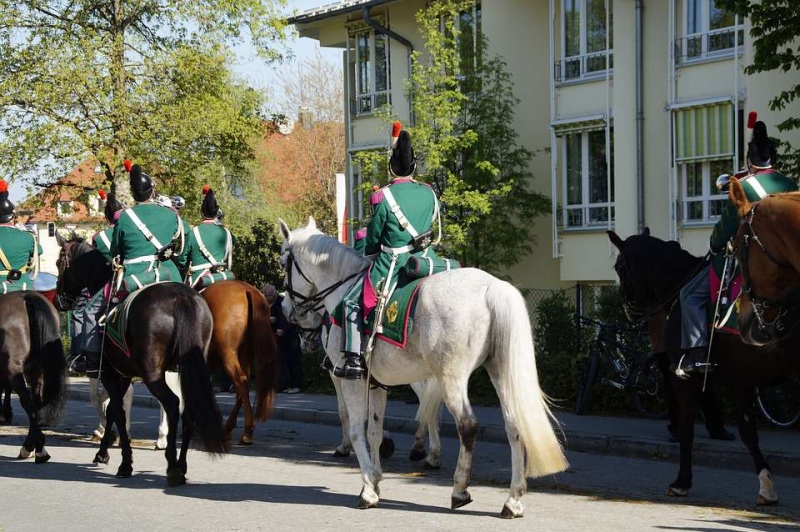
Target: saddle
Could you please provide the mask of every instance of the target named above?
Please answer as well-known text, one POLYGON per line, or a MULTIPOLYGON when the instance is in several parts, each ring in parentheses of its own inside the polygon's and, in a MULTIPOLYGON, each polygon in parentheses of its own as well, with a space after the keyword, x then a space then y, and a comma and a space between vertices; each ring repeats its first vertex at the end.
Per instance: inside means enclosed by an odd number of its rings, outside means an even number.
POLYGON ((738 299, 741 292, 742 282, 742 274, 734 258, 730 258, 733 264, 731 273, 722 278, 715 272, 714 268, 709 268, 710 300, 707 306, 708 323, 715 327, 716 332, 736 335, 740 335, 737 322, 738 318, 738 299), (716 305, 719 300, 718 316, 717 323, 714 323, 716 305))

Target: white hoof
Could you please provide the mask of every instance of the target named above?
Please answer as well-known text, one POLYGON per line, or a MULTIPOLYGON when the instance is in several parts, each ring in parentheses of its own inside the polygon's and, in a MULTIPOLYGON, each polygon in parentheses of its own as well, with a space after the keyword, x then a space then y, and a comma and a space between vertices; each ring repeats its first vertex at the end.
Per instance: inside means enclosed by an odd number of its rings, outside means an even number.
POLYGON ((166 438, 162 439, 158 439, 155 444, 155 449, 158 450, 165 450, 167 447, 167 442, 166 438))
POLYGON ((358 509, 364 509, 373 508, 378 506, 379 498, 378 494, 374 490, 370 489, 366 486, 364 486, 361 493, 359 497, 359 502, 358 509))
POLYGON ((506 519, 510 519, 523 517, 524 508, 520 500, 513 498, 509 498, 506 502, 501 512, 500 517, 506 519))
POLYGON ((38 452, 35 453, 35 463, 39 464, 44 463, 45 463, 50 460, 51 457, 45 448, 43 446, 42 451, 38 452))
POLYGON ((766 469, 762 469, 758 475, 760 486, 757 501, 757 506, 766 506, 777 505, 779 502, 779 497, 776 490, 775 490, 773 477, 770 471, 766 469))
POLYGON ((32 451, 27 451, 24 446, 22 446, 19 453, 18 458, 19 459, 26 459, 31 457, 35 453, 32 451))

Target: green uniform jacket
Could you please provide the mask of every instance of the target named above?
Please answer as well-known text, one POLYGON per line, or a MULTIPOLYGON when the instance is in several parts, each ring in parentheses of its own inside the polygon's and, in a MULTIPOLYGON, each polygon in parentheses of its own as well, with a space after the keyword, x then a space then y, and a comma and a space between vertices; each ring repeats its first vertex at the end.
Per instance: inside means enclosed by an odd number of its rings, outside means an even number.
POLYGON ((33 281, 30 276, 29 267, 32 267, 31 262, 36 252, 41 253, 41 246, 38 246, 32 234, 13 226, 0 226, 0 247, 8 262, 7 266, 0 261, 0 281, 3 285, 0 289, 0 293, 26 289, 33 290, 33 281), (19 280, 11 281, 7 279, 9 273, 8 266, 12 269, 22 272, 19 280))
POLYGON ((217 267, 221 270, 228 270, 228 258, 231 252, 229 248, 232 244, 232 237, 227 229, 221 224, 215 221, 207 220, 188 231, 188 235, 186 251, 190 268, 190 283, 193 287, 198 278, 213 267, 217 267), (206 248, 204 254, 200 241, 206 248), (196 233, 201 236, 199 242, 196 233))
POLYGON ((113 257, 111 253, 111 242, 113 235, 114 226, 109 226, 109 227, 95 234, 93 238, 95 247, 101 253, 108 263, 111 263, 113 257))
MULTIPOLYGON (((736 207, 729 199, 724 205, 721 217, 715 226, 711 235, 709 245, 711 251, 715 254, 712 260, 712 266, 720 276, 724 266, 724 255, 723 251, 728 241, 735 236, 740 224, 740 218, 736 207)), ((794 181, 773 170, 763 170, 740 180, 749 202, 757 202, 765 196, 776 193, 796 191, 798 188, 794 181)))
MULTIPOLYGON (((370 269, 369 280, 373 291, 377 292, 379 281, 388 275, 393 255, 397 257, 390 281, 393 285, 399 272, 412 254, 408 251, 398 251, 392 252, 390 248, 402 248, 412 244, 412 236, 401 224, 391 207, 384 191, 389 189, 401 211, 419 235, 429 230, 438 212, 438 201, 431 187, 409 178, 395 178, 389 185, 373 193, 370 200, 373 207, 373 216, 368 226, 365 245, 365 253, 369 255, 380 252, 370 269)), ((370 287, 365 287, 364 299, 365 315, 371 310, 370 287)), ((414 253, 414 255, 434 256, 433 249, 429 247, 423 251, 414 253)))
MULTIPOLYGON (((111 257, 119 256, 125 268, 124 282, 134 275, 143 284, 151 284, 154 280, 146 280, 150 276, 144 274, 159 267, 161 280, 182 281, 174 260, 169 260, 159 263, 156 257, 158 250, 154 242, 148 239, 135 223, 131 213, 136 215, 162 246, 167 246, 178 236, 179 216, 173 209, 151 202, 144 202, 123 211, 113 229, 111 244, 111 257)), ((186 229, 184 226, 184 241, 186 229)))

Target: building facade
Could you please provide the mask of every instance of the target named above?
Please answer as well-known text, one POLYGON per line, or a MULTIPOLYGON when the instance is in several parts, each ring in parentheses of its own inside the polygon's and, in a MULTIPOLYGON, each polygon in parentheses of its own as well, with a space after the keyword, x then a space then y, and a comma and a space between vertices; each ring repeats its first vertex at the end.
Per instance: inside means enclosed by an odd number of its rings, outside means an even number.
MULTIPOLYGON (((749 133, 744 124, 748 111, 757 111, 771 135, 798 145, 800 134, 779 135, 775 127, 784 117, 768 110, 769 99, 800 82, 798 71, 744 75, 744 69, 754 57, 749 23, 719 9, 714 0, 484 0, 460 18, 461 31, 481 31, 488 39, 487 55, 502 55, 513 78, 515 94, 520 100, 513 122, 521 145, 539 154, 530 163, 534 177, 530 187, 552 198, 552 215, 534 220, 537 243, 532 254, 506 272, 521 287, 548 288, 617 280, 612 266, 615 254, 605 232, 611 228, 624 238, 648 227, 656 237, 678 240, 684 248, 697 255, 706 253, 708 236, 726 198, 715 189, 716 176, 742 169, 749 133)), ((393 114, 406 121, 411 118, 403 81, 410 76, 410 52, 424 47, 415 22, 415 13, 426 6, 426 0, 345 0, 301 13, 290 20, 302 36, 317 39, 321 46, 341 48, 345 74, 348 213, 363 220, 358 169, 351 160, 356 151, 388 147, 388 127, 373 114, 380 105, 391 104, 393 114)), ((783 113, 800 115, 800 101, 783 113)))

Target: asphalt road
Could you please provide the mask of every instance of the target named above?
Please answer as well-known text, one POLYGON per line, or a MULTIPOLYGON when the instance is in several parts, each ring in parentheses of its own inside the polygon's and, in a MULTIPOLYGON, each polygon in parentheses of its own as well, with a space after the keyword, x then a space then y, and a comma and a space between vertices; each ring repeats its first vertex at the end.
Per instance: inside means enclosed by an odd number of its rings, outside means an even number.
POLYGON ((23 426, 0 427, 0 531, 139 530, 263 530, 280 531, 409 530, 486 531, 490 526, 507 530, 578 531, 704 530, 784 531, 800 529, 800 478, 776 476, 776 485, 782 496, 781 506, 764 509, 754 506, 758 486, 756 478, 751 472, 696 467, 693 489, 685 500, 666 497, 665 488, 676 474, 676 466, 668 462, 573 452, 568 454, 572 467, 567 473, 530 481, 530 491, 523 499, 526 509, 525 518, 507 522, 497 517, 505 499, 510 475, 507 445, 480 442, 476 448, 473 471, 472 504, 453 512, 449 508, 452 477, 458 448, 456 440, 443 439, 442 470, 427 472, 405 458, 413 440, 408 435, 395 435, 398 453, 385 463, 380 508, 363 511, 355 509, 361 485, 355 458, 333 459, 331 451, 341 438, 336 427, 273 420, 257 427, 254 447, 235 446, 229 455, 217 461, 194 449, 189 455, 187 485, 175 488, 166 487, 164 454, 153 450, 158 410, 135 407, 133 415, 134 477, 120 480, 113 476, 120 461, 119 449, 114 448, 109 466, 91 465, 96 446, 87 441, 96 418, 85 402, 69 401, 65 420, 48 430, 51 462, 40 465, 15 459, 26 430, 23 426))

